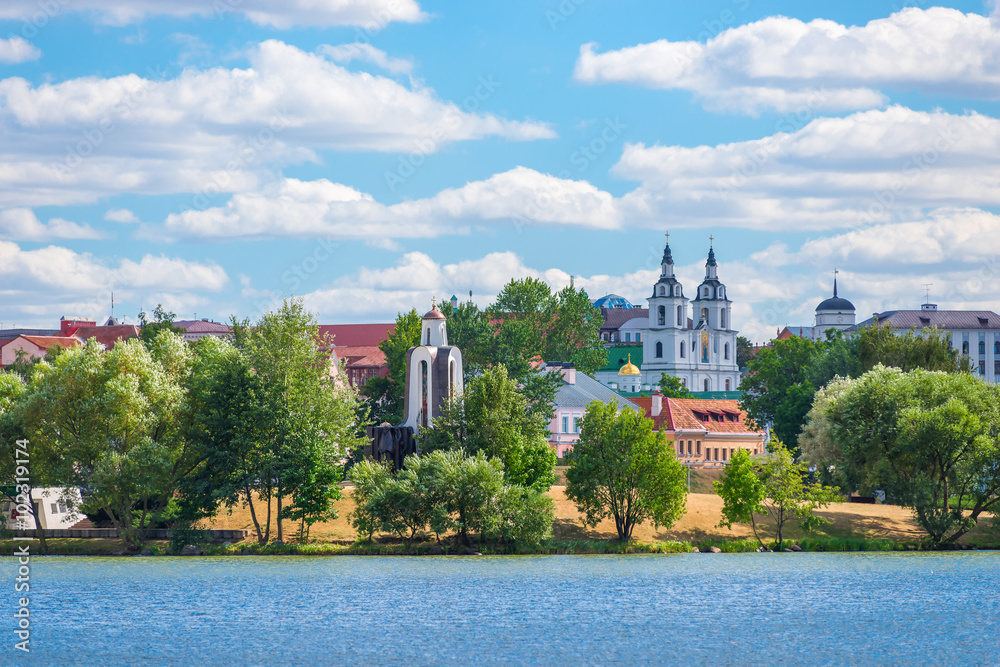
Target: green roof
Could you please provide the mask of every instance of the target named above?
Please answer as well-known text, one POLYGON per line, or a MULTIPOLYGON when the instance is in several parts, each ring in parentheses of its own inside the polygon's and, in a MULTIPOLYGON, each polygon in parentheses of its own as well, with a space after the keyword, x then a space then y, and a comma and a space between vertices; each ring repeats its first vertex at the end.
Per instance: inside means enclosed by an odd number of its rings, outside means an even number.
POLYGON ((628 361, 631 354, 631 362, 638 367, 641 367, 643 360, 643 349, 642 345, 637 345, 629 346, 624 346, 607 347, 608 363, 598 371, 617 373, 628 361))

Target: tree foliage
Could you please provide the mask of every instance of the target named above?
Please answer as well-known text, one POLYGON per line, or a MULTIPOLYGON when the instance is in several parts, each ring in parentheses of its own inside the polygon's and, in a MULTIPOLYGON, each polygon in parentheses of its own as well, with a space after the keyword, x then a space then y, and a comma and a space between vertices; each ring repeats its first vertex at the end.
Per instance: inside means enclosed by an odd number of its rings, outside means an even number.
POLYGON ((676 459, 664 436, 653 431, 653 422, 635 410, 618 408, 615 404, 595 401, 589 405, 581 421, 581 435, 568 459, 566 494, 584 515, 586 524, 594 526, 604 518, 614 518, 619 539, 630 540, 635 525, 650 520, 657 526, 669 527, 685 513, 686 492, 684 468, 676 459))
POLYGON ((772 439, 768 446, 769 455, 763 460, 754 461, 747 450, 739 449, 734 453, 720 480, 714 483, 715 490, 723 500, 721 527, 731 528, 733 523, 749 523, 760 545, 765 546, 761 534, 765 527, 758 522, 757 517, 768 516, 773 524, 776 548, 781 550, 785 525, 790 521, 797 521, 804 530, 811 530, 830 521, 814 514, 814 510, 839 499, 839 489, 805 481, 808 474, 807 466, 795 463, 791 453, 780 441, 772 439))
POLYGON ((682 383, 680 379, 674 376, 670 376, 663 372, 659 384, 661 392, 665 398, 690 398, 691 394, 690 390, 682 383))
POLYGON ((841 382, 815 402, 803 442, 803 452, 834 473, 846 488, 884 489, 889 496, 913 509, 917 520, 934 544, 952 544, 974 526, 981 515, 1000 504, 1000 389, 971 375, 918 370, 907 372, 879 365, 858 379, 841 382), (960 508, 971 507, 968 516, 960 508))
POLYGON ((162 304, 159 304, 154 308, 152 321, 148 320, 146 312, 140 312, 139 316, 140 334, 140 338, 144 343, 149 344, 156 339, 161 331, 165 331, 178 334, 183 334, 184 330, 174 325, 176 314, 163 308, 162 304))
POLYGON ((476 540, 498 544, 509 550, 536 546, 551 535, 553 512, 552 500, 539 491, 511 484, 505 478, 502 464, 498 460, 486 458, 482 453, 468 457, 458 450, 439 451, 407 459, 407 467, 394 475, 386 465, 366 460, 351 468, 355 505, 351 518, 354 528, 370 539, 376 532, 392 533, 405 540, 410 548, 419 534, 429 528, 440 542, 443 535, 454 532, 458 544, 469 546, 476 540))
POLYGON ((518 389, 517 383, 507 375, 506 367, 500 366, 488 368, 466 386, 464 394, 453 401, 443 409, 443 414, 419 434, 419 445, 422 451, 457 450, 469 455, 483 454, 502 463, 508 482, 543 491, 554 482, 555 455, 547 441, 547 425, 544 417, 536 412, 518 389))
POLYGON ((349 387, 336 383, 330 374, 329 357, 317 339, 318 326, 299 300, 286 300, 277 311, 265 314, 252 327, 234 326, 235 345, 220 354, 206 381, 208 396, 195 420, 194 430, 205 463, 185 489, 185 502, 204 513, 212 511, 218 503, 248 505, 260 544, 270 541, 271 499, 276 501, 277 539, 283 541, 283 519, 299 521, 301 537, 305 537, 312 522, 336 517, 332 503, 341 497, 337 483, 342 477, 341 463, 347 452, 363 444, 358 435, 356 394, 349 387), (257 502, 267 506, 263 521, 257 510, 257 502))
POLYGON ((130 549, 140 546, 157 515, 165 508, 178 484, 196 464, 182 429, 188 359, 168 359, 169 344, 150 351, 138 340, 121 342, 107 353, 93 340, 81 347, 66 351, 51 364, 42 364, 19 408, 21 421, 36 450, 46 452, 41 456, 54 463, 50 478, 58 485, 78 487, 84 490, 85 505, 94 510, 104 509, 130 549))

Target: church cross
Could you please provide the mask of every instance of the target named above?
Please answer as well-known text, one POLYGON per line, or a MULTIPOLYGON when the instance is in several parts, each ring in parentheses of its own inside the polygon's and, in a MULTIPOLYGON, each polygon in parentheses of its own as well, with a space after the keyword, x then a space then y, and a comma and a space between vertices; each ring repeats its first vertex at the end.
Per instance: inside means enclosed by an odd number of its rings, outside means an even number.
POLYGON ((665 233, 666 239, 666 243, 669 244, 669 232, 667 232, 665 233))
POLYGON ((714 236, 710 235, 710 247, 713 247, 714 240, 714 236))

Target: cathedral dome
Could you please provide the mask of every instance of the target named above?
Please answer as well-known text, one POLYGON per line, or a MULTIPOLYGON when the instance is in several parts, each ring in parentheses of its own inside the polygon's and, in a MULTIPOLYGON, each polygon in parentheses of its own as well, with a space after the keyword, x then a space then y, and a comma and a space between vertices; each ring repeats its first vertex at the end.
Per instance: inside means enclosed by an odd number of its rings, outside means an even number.
POLYGON ((835 296, 822 301, 816 308, 816 312, 827 311, 855 311, 855 306, 849 301, 840 297, 835 296))
POLYGON ((618 376, 619 375, 641 376, 641 372, 639 368, 631 363, 630 353, 628 356, 628 362, 624 365, 621 368, 618 372, 618 376))

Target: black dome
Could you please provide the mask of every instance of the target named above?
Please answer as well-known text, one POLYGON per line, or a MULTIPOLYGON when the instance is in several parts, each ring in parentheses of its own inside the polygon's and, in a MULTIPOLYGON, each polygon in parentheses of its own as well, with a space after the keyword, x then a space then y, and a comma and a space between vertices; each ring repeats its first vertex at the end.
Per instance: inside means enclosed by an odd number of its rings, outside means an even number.
POLYGON ((855 307, 851 302, 845 299, 835 296, 822 301, 816 308, 816 312, 823 311, 842 311, 847 310, 854 311, 855 307))

